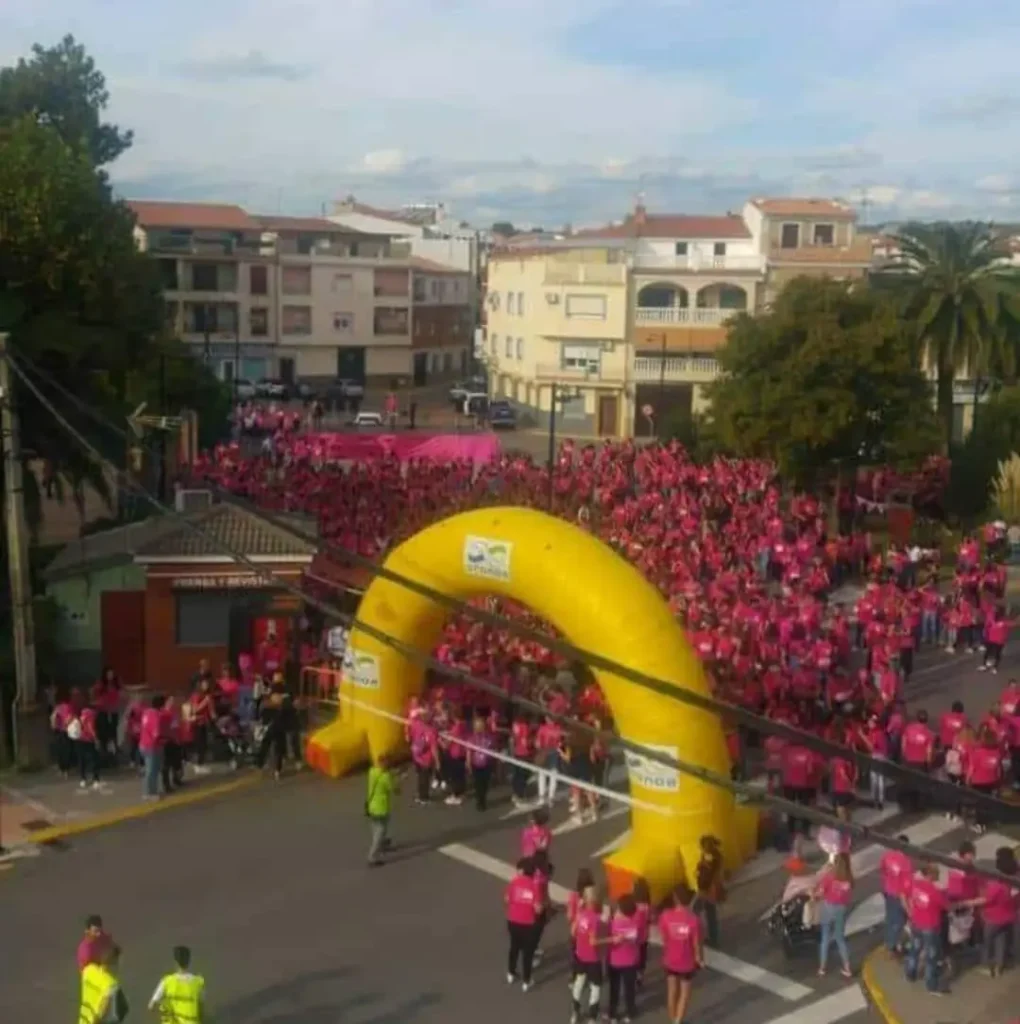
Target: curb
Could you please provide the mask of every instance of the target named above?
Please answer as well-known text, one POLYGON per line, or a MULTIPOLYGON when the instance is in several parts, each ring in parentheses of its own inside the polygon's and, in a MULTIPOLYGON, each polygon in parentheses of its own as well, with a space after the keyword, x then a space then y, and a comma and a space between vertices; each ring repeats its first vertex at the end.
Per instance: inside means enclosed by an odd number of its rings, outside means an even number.
POLYGON ((173 795, 161 800, 134 805, 81 820, 53 826, 35 832, 26 841, 26 845, 38 846, 109 827, 128 821, 143 818, 158 813, 197 803, 215 797, 249 788, 261 781, 261 773, 252 773, 231 780, 177 795, 173 795))
POLYGON ((884 950, 880 947, 867 955, 863 962, 861 970, 861 984, 867 998, 875 1010, 886 1024, 905 1024, 892 1008, 888 999, 875 979, 873 963, 878 958, 884 955, 884 950))

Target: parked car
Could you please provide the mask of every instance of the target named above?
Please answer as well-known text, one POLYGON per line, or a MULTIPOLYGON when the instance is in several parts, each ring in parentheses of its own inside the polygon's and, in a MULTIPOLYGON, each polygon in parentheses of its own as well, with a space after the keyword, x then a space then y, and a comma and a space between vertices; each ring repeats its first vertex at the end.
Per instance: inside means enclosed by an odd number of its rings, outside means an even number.
POLYGON ((383 418, 381 413, 373 411, 360 411, 355 416, 352 424, 356 427, 379 427, 383 426, 383 418))
POLYGON ((255 387, 257 395, 268 398, 287 401, 290 396, 290 390, 288 385, 284 382, 280 380, 267 378, 263 378, 256 383, 255 387))
POLYGON ((257 389, 255 384, 249 380, 242 378, 238 378, 233 383, 233 388, 234 392, 239 399, 245 401, 255 398, 257 394, 257 389))
POLYGON ((466 381, 458 382, 451 386, 448 393, 449 398, 452 404, 456 406, 462 406, 465 398, 470 394, 487 393, 487 383, 485 378, 476 377, 466 381))
POLYGON ((469 416, 486 417, 489 403, 489 397, 487 393, 483 392, 476 392, 468 391, 463 397, 458 410, 462 415, 469 416))
POLYGON ((489 403, 488 414, 488 421, 493 430, 507 429, 512 430, 517 428, 517 415, 516 410, 510 402, 505 400, 497 400, 489 403))

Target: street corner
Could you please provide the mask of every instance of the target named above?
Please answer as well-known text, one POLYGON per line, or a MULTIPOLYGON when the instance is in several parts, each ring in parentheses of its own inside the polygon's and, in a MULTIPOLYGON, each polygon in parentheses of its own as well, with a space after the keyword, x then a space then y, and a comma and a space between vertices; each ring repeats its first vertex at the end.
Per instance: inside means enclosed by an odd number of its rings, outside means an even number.
POLYGON ((64 780, 34 781, 24 787, 4 785, 2 810, 3 844, 8 850, 38 852, 41 848, 55 847, 74 837, 159 813, 230 795, 254 787, 262 781, 262 774, 254 771, 193 780, 187 788, 155 800, 143 799, 135 778, 119 776, 94 788, 83 790, 64 780))
POLYGON ((861 970, 861 984, 869 1003, 879 1018, 887 1024, 906 1024, 905 1019, 898 1014, 895 1006, 896 996, 893 991, 893 983, 907 984, 902 977, 902 968, 899 963, 882 945, 865 956, 861 970))

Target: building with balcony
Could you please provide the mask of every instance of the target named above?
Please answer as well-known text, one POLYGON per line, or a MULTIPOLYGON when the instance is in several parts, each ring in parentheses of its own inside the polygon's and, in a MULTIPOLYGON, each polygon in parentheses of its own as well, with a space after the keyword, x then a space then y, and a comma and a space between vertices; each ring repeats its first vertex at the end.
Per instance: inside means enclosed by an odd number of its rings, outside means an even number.
POLYGON ((864 277, 873 263, 873 241, 871 236, 857 233, 855 210, 847 204, 833 200, 817 198, 755 198, 744 205, 742 216, 765 263, 763 304, 769 303, 788 281, 801 276, 824 276, 850 280, 864 277))
POLYGON ((130 204, 136 215, 136 242, 156 259, 165 286, 170 324, 186 342, 196 347, 221 379, 278 377, 286 381, 348 379, 389 383, 395 379, 423 383, 437 375, 463 373, 468 361, 474 315, 471 274, 412 257, 390 235, 355 228, 322 218, 253 216, 233 205, 139 202, 130 204), (419 327, 414 317, 415 295, 422 294, 419 327))
POLYGON ((576 248, 515 250, 489 256, 486 303, 487 325, 483 361, 488 370, 492 395, 511 399, 519 410, 521 426, 548 427, 552 415, 559 431, 567 434, 613 436, 628 435, 634 396, 627 390, 630 358, 628 347, 628 269, 618 247, 588 245, 576 248))

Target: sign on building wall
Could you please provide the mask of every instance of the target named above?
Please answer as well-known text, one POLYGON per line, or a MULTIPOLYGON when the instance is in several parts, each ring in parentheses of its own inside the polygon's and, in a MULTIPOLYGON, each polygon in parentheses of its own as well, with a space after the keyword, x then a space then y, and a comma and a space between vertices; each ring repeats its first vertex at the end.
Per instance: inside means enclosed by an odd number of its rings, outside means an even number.
POLYGON ((269 576, 253 574, 218 574, 216 575, 186 576, 173 578, 171 584, 174 589, 243 589, 267 587, 274 585, 274 580, 269 576))

